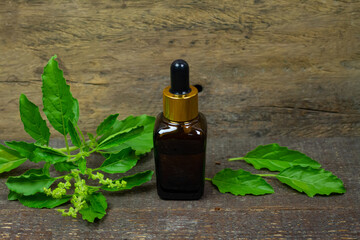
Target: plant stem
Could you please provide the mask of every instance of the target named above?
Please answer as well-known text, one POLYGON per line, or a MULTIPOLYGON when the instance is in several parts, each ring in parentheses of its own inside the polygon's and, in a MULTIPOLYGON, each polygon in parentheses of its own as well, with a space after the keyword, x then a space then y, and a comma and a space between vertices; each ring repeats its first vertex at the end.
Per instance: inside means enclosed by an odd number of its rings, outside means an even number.
POLYGON ((85 138, 82 132, 77 124, 76 123, 76 127, 78 131, 79 131, 82 138, 84 144, 86 144, 85 138))
POLYGON ((261 177, 276 177, 276 174, 254 174, 261 177))
POLYGON ((69 155, 70 155, 70 151, 67 138, 67 134, 63 136, 65 137, 64 138, 66 146, 66 150, 68 154, 69 155))
POLYGON ((235 158, 229 158, 228 161, 242 160, 244 160, 244 157, 239 157, 235 158))
MULTIPOLYGON (((79 149, 79 147, 73 146, 68 148, 70 149, 68 150, 72 151, 79 149)), ((68 149, 66 147, 64 148, 57 148, 58 151, 66 152, 68 149)), ((90 140, 86 141, 85 140, 85 144, 87 144, 91 142, 90 140)))
POLYGON ((205 178, 205 180, 209 181, 213 181, 212 180, 211 178, 205 178))
MULTIPOLYGON (((70 147, 69 148, 70 152, 75 150, 80 149, 78 147, 74 146, 70 147)), ((65 152, 64 151, 66 152, 68 149, 66 147, 64 148, 57 148, 58 152, 59 151, 65 152)))
POLYGON ((97 151, 97 148, 92 149, 90 152, 87 153, 90 154, 94 152, 97 151))
POLYGON ((64 178, 64 177, 69 175, 68 173, 67 175, 59 176, 60 177, 55 177, 55 179, 59 179, 64 178))

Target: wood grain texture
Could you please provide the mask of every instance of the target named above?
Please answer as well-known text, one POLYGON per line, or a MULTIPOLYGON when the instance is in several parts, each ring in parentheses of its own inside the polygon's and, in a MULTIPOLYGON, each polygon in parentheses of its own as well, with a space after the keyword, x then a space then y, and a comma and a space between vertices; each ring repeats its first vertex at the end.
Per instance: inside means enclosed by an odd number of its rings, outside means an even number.
MULTIPOLYGON (((35 163, 28 163, 9 173, 0 175, 0 239, 108 239, 112 238, 119 239, 358 239, 360 232, 360 195, 359 187, 360 177, 358 173, 360 149, 359 150, 360 138, 319 138, 315 139, 279 138, 241 138, 223 137, 221 138, 210 138, 208 143, 206 176, 211 177, 223 168, 244 169, 255 173, 266 172, 256 170, 244 162, 227 162, 228 157, 241 156, 258 145, 277 142, 303 152, 320 162, 324 168, 332 172, 344 181, 347 191, 345 195, 317 196, 311 198, 283 185, 275 179, 270 178, 266 180, 276 189, 274 194, 262 196, 237 196, 219 193, 216 188, 206 181, 204 197, 198 201, 163 201, 157 197, 155 179, 137 188, 121 193, 104 193, 109 203, 107 216, 93 224, 81 220, 62 216, 54 210, 42 209, 33 209, 22 206, 19 202, 6 200, 8 191, 5 185, 6 178, 11 175, 19 175, 35 163)), ((153 156, 149 155, 140 161, 131 173, 148 169, 154 169, 153 156)), ((101 165, 101 157, 90 158, 90 168, 101 165)), ((51 143, 60 146, 62 140, 51 143)))
POLYGON ((188 61, 191 67, 191 80, 193 84, 201 84, 204 88, 200 98, 200 109, 208 118, 211 134, 219 136, 231 133, 237 136, 252 137, 276 136, 305 137, 360 136, 360 2, 355 0, 339 1, 321 0, 309 1, 261 1, 191 0, 176 2, 168 0, 154 1, 139 0, 135 1, 106 0, 102 1, 48 1, 42 0, 32 1, 0 1, 0 113, 2 118, 0 122, 0 134, 3 139, 29 139, 22 128, 18 113, 18 97, 23 92, 36 104, 41 105, 41 76, 42 70, 49 58, 56 53, 75 97, 79 100, 81 111, 80 123, 84 130, 91 131, 108 115, 119 112, 121 117, 143 114, 155 115, 162 110, 161 92, 169 82, 169 65, 175 58, 182 58, 188 61))
MULTIPOLYGON (((310 198, 282 185, 274 179, 267 180, 275 187, 276 194, 258 197, 253 196, 239 197, 228 194, 221 194, 207 181, 205 195, 200 201, 160 201, 156 193, 155 180, 134 190, 121 193, 106 194, 109 204, 108 216, 93 225, 78 219, 64 218, 53 210, 40 210, 27 208, 16 202, 7 201, 6 177, 24 172, 35 164, 28 163, 11 172, 0 175, 0 239, 80 239, 84 238, 149 239, 250 239, 254 238, 303 239, 356 239, 360 237, 359 181, 360 101, 360 2, 355 0, 332 1, 328 0, 229 1, 225 0, 148 1, 142 0, 131 1, 109 0, 98 1, 62 0, 0 1, 0 135, 3 140, 28 140, 18 114, 18 97, 24 92, 30 100, 41 106, 41 76, 43 68, 50 57, 56 54, 73 93, 80 103, 80 125, 84 131, 94 132, 98 124, 108 115, 119 112, 121 119, 129 115, 149 114, 155 115, 162 110, 162 89, 169 84, 169 66, 174 59, 182 58, 190 62, 191 83, 202 85, 204 89, 200 96, 200 109, 208 117, 209 137, 206 174, 209 178, 225 167, 240 168, 258 173, 245 163, 225 161, 229 157, 241 156, 258 145, 275 142, 306 153, 343 180, 348 191, 345 195, 310 198)), ((134 171, 153 169, 153 156, 149 154, 134 171)), ((99 156, 89 160, 96 167, 100 160, 99 156)), ((62 147, 59 139, 52 143, 62 147)))

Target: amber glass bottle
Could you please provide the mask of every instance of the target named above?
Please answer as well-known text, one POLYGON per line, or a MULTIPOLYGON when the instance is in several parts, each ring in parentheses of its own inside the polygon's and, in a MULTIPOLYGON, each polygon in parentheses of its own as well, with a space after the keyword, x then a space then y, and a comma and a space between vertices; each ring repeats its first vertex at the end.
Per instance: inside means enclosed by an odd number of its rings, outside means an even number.
POLYGON ((158 194, 162 199, 183 200, 194 200, 199 199, 203 195, 204 185, 205 160, 206 148, 207 125, 204 115, 198 112, 198 90, 194 87, 189 85, 189 68, 187 63, 183 60, 175 60, 171 66, 171 85, 163 90, 163 112, 158 115, 156 121, 154 131, 154 149, 156 173, 157 187, 158 194))

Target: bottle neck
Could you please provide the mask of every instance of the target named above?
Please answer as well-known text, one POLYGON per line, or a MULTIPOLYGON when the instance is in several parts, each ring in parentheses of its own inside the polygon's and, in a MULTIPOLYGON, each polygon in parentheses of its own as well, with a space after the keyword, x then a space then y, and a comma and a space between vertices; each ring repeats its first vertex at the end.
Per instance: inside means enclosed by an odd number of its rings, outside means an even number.
POLYGON ((170 85, 164 89, 163 94, 163 111, 164 117, 171 121, 178 122, 185 122, 190 121, 198 116, 198 92, 196 88, 190 85, 191 90, 189 93, 180 95, 171 93, 170 91, 170 85))

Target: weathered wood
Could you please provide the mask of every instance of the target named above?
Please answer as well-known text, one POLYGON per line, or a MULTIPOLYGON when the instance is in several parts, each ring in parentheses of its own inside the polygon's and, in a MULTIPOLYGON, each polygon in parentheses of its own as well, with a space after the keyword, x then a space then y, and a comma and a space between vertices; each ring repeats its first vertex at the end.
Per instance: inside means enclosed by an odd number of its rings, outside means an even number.
POLYGON ((86 131, 93 131, 98 123, 108 115, 117 112, 123 117, 147 113, 153 115, 161 111, 161 90, 169 83, 169 65, 175 58, 184 58, 190 63, 192 84, 202 84, 204 90, 200 98, 200 108, 208 117, 211 133, 218 136, 231 133, 240 136, 306 136, 359 136, 360 68, 360 4, 357 0, 341 1, 275 1, 190 1, 109 1, 19 1, 0 1, 0 111, 2 118, 0 122, 0 134, 3 139, 29 139, 22 129, 18 111, 18 97, 23 92, 35 103, 41 105, 41 76, 42 70, 49 58, 56 52, 75 97, 79 99, 81 111, 80 123, 86 131))
MULTIPOLYGON (((18 113, 18 97, 23 92, 36 104, 41 105, 41 73, 48 59, 56 53, 75 97, 79 100, 81 112, 80 125, 84 131, 93 131, 106 115, 118 112, 122 118, 132 114, 157 114, 162 108, 161 91, 169 83, 169 65, 175 58, 184 58, 191 65, 191 80, 193 84, 201 84, 204 89, 200 96, 200 107, 207 117, 209 124, 209 138, 206 173, 209 178, 224 167, 239 168, 257 172, 244 162, 226 162, 227 157, 241 156, 259 144, 276 142, 304 152, 315 159, 343 180, 348 191, 345 195, 309 198, 271 179, 267 180, 276 188, 273 195, 237 197, 229 194, 221 194, 207 181, 205 195, 200 201, 163 201, 158 198, 154 180, 136 189, 122 193, 105 194, 109 202, 108 216, 93 225, 79 219, 64 218, 54 210, 41 210, 26 208, 18 202, 7 201, 6 177, 23 172, 36 164, 27 163, 12 172, 0 174, 0 238, 23 239, 115 238, 120 239, 233 239, 272 238, 355 239, 360 237, 359 178, 360 134, 360 2, 355 0, 341 1, 320 0, 308 1, 260 1, 193 0, 181 1, 126 1, 114 0, 92 1, 0 1, 0 131, 1 139, 28 140, 29 136, 24 131, 18 113)), ((141 161, 134 171, 153 169, 152 154, 141 161)), ((95 167, 99 163, 100 156, 90 160, 95 167)), ((55 140, 54 145, 61 145, 61 140, 55 140)))
MULTIPOLYGON (((359 189, 360 175, 358 175, 360 150, 360 138, 324 138, 310 139, 282 138, 278 139, 272 138, 234 138, 230 136, 221 138, 209 138, 206 176, 211 177, 220 170, 227 167, 234 169, 242 168, 252 172, 261 172, 254 169, 244 162, 227 162, 228 157, 241 156, 258 145, 277 142, 303 152, 320 162, 324 168, 332 172, 342 179, 347 189, 347 193, 343 195, 333 195, 328 197, 318 196, 311 198, 292 189, 271 178, 266 180, 275 188, 275 194, 263 196, 247 196, 243 197, 219 193, 217 189, 207 181, 204 196, 200 201, 164 201, 159 199, 156 193, 155 179, 140 187, 121 193, 104 193, 109 203, 108 213, 105 218, 93 224, 88 223, 80 219, 65 218, 54 210, 28 208, 15 201, 7 201, 7 189, 5 185, 6 177, 24 172, 31 164, 24 165, 18 169, 0 176, 0 239, 50 239, 81 239, 86 238, 106 239, 110 238, 123 239, 268 239, 358 239, 360 232, 360 209, 359 204, 360 198, 359 189)), ((139 165, 132 172, 154 168, 152 154, 140 161, 139 165)), ((100 157, 90 159, 90 164, 94 167, 100 164, 100 157)), ((53 142, 57 145, 62 144, 60 140, 53 142)))

